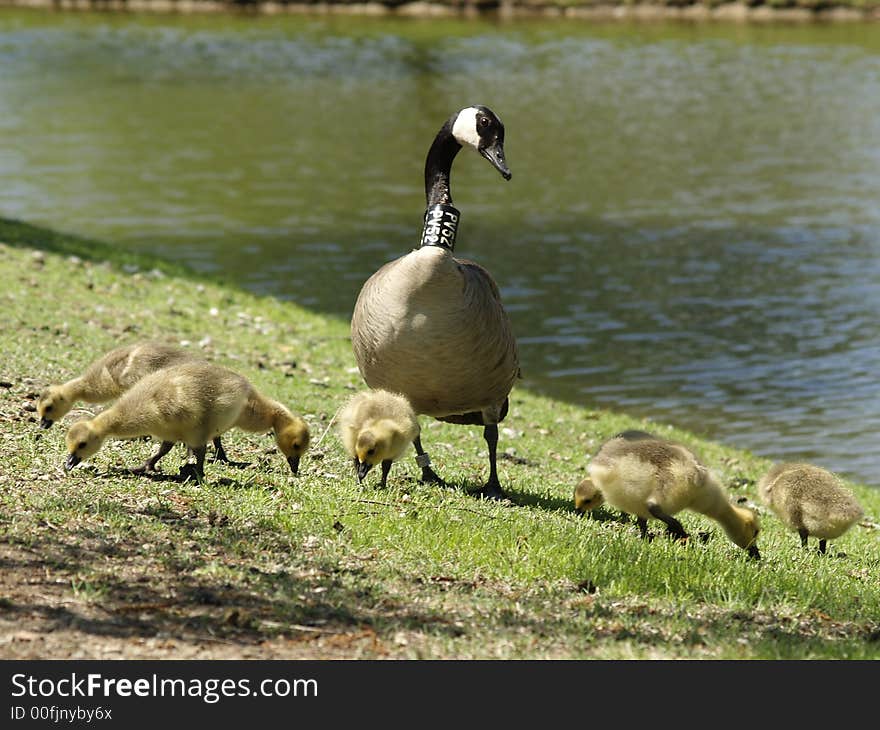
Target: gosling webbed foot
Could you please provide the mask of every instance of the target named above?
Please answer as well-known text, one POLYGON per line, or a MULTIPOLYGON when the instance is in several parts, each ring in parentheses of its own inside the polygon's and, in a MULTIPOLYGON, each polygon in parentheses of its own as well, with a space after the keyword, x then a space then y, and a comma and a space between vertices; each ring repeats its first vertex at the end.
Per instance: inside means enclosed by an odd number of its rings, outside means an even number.
POLYGON ((178 475, 181 481, 185 482, 192 479, 200 483, 204 480, 204 470, 199 470, 197 465, 192 463, 187 463, 180 467, 178 475))

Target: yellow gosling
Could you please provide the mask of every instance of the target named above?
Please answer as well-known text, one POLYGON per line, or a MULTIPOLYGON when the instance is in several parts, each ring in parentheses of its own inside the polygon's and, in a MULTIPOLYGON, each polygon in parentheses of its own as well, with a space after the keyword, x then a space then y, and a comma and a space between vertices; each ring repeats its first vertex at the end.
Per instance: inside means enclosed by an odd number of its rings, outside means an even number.
POLYGON ((144 341, 116 348, 106 353, 90 364, 81 375, 61 384, 50 385, 39 397, 37 408, 41 428, 46 429, 65 416, 78 401, 90 403, 105 403, 118 397, 146 375, 168 366, 202 358, 180 347, 156 341, 144 341))
POLYGON ((835 474, 823 468, 805 463, 781 463, 773 466, 758 482, 758 497, 789 529, 798 533, 803 547, 807 546, 808 537, 819 538, 818 548, 820 553, 825 554, 827 541, 841 536, 863 517, 864 512, 854 495, 835 474))
POLYGON ((409 401, 404 396, 383 390, 373 390, 356 394, 343 406, 338 418, 338 431, 346 451, 353 460, 359 482, 363 480, 373 466, 381 463, 382 473, 380 486, 385 488, 392 463, 403 455, 409 446, 419 436, 420 428, 417 416, 409 401))
POLYGON ((683 445, 641 432, 624 432, 606 441, 589 464, 590 478, 608 504, 626 513, 635 515, 643 538, 647 536, 647 520, 653 518, 663 521, 669 533, 678 538, 687 538, 681 523, 672 516, 685 509, 704 514, 720 524, 731 541, 748 552, 754 558, 760 557, 756 542, 760 527, 758 516, 751 510, 733 505, 713 474, 683 445))

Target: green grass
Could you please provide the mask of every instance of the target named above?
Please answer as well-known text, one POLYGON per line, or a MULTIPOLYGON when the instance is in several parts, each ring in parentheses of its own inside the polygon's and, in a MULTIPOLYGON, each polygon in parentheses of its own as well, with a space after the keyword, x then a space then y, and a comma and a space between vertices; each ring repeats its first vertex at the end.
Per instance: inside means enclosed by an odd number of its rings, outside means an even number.
MULTIPOLYGON (((515 505, 485 503, 466 494, 484 482, 488 465, 480 430, 422 419, 423 441, 439 473, 457 488, 422 486, 412 457, 393 465, 387 490, 376 489, 377 473, 358 485, 330 422, 341 402, 363 386, 351 352, 347 324, 274 299, 259 297, 108 246, 0 219, 0 340, 3 356, 0 366, 0 561, 0 657, 100 656, 101 646, 125 656, 528 658, 880 658, 880 548, 877 529, 880 490, 853 484, 868 518, 830 545, 827 557, 800 548, 799 540, 762 507, 761 562, 750 561, 712 521, 690 512, 679 515, 686 529, 709 536, 681 545, 663 537, 641 541, 634 523, 607 509, 583 518, 572 511, 572 492, 600 441, 627 427, 649 429, 689 444, 729 487, 733 499, 755 506, 755 482, 770 462, 663 425, 566 404, 516 388, 501 432, 499 474, 515 505), (231 431, 223 439, 231 458, 252 463, 244 469, 208 463, 205 485, 129 476, 121 469, 139 464, 154 446, 147 441, 110 441, 92 460, 65 474, 64 430, 71 422, 101 408, 83 403, 49 431, 39 431, 34 411, 36 396, 45 385, 74 377, 98 355, 121 343, 150 337, 182 343, 243 374, 310 422, 313 446, 294 478, 270 437, 231 431), (1 641, 23 627, 40 635, 40 641, 1 641)), ((173 473, 186 454, 177 446, 162 464, 173 473)))

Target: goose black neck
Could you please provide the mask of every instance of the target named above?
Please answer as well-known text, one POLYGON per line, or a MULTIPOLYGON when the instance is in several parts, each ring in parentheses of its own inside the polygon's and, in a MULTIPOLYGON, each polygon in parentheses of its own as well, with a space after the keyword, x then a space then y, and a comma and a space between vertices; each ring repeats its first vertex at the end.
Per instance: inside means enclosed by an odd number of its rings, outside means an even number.
POLYGON ((461 146, 452 133, 452 127, 455 116, 445 123, 438 133, 428 153, 425 166, 425 181, 426 201, 429 209, 436 205, 452 205, 450 178, 452 163, 461 146))

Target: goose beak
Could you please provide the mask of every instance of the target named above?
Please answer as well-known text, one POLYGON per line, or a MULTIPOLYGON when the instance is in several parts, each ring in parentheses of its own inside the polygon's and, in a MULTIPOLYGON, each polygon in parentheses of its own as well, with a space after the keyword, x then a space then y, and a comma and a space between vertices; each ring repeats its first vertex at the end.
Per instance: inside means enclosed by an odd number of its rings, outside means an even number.
POLYGON ((357 465, 357 473, 358 481, 361 482, 365 477, 372 467, 374 465, 367 462, 359 462, 357 465))
POLYGON ((53 421, 43 416, 40 421, 40 429, 48 429, 53 425, 53 421))
POLYGON ((65 471, 69 471, 79 464, 82 460, 77 455, 72 453, 68 455, 64 468, 65 468, 65 471))
POLYGON ((299 463, 300 461, 300 456, 293 455, 289 457, 288 456, 287 461, 294 475, 298 474, 299 463))
POLYGON ((505 159, 503 145, 499 140, 487 146, 479 148, 479 153, 495 167, 506 180, 511 180, 512 174, 507 165, 505 159))
POLYGON ((752 544, 748 549, 748 553, 751 558, 758 560, 760 560, 760 553, 756 544, 752 544))

